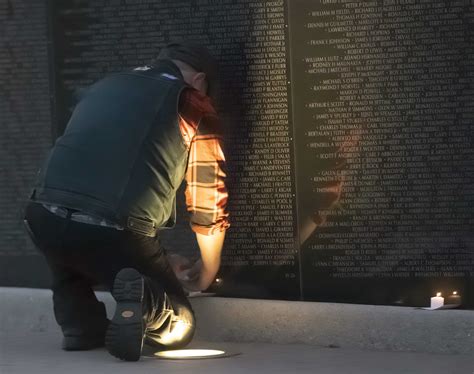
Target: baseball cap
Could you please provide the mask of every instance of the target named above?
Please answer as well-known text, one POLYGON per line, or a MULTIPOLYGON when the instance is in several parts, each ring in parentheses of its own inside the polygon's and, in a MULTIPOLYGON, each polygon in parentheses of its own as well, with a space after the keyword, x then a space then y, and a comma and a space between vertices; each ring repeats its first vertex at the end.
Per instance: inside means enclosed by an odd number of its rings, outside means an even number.
POLYGON ((206 78, 208 85, 208 95, 212 97, 216 94, 217 85, 218 65, 217 61, 212 56, 207 48, 193 42, 184 41, 168 43, 165 47, 164 46, 157 57, 157 60, 172 59, 179 60, 189 65, 198 72, 202 72, 206 74, 206 78))

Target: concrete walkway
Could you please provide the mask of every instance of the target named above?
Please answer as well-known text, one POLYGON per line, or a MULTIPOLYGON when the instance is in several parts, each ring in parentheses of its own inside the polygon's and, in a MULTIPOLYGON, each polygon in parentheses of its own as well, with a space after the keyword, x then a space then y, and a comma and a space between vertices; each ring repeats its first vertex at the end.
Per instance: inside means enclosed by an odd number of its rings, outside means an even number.
MULTIPOLYGON (((460 310, 428 311, 407 307, 402 307, 286 301, 274 300, 258 300, 211 297, 198 297, 191 299, 197 320, 196 338, 203 341, 223 342, 252 342, 287 344, 300 344, 368 351, 389 351, 443 354, 457 354, 474 355, 474 310, 460 310)), ((16 331, 20 325, 25 332, 42 332, 55 331, 57 326, 53 316, 52 295, 50 290, 0 287, 0 332, 16 331)), ((98 292, 97 296, 105 302, 110 318, 115 308, 115 303, 109 293, 98 292)))
MULTIPOLYGON (((474 374, 474 311, 449 311, 437 313, 422 311, 411 308, 378 307, 374 306, 215 298, 201 297, 192 300, 199 322, 196 337, 190 348, 213 348, 240 354, 225 358, 181 361, 161 360, 153 356, 154 351, 146 350, 143 358, 137 363, 123 362, 109 355, 105 349, 82 352, 65 352, 60 349, 61 335, 52 315, 51 291, 13 288, 0 288, 0 374, 67 374, 174 373, 197 374, 265 373, 396 374, 474 374)), ((98 297, 105 302, 110 316, 116 306, 109 293, 98 293, 98 297)))
POLYGON ((222 349, 232 353, 242 353, 236 356, 225 358, 181 361, 162 360, 152 357, 153 352, 148 351, 146 356, 136 363, 123 362, 109 355, 104 349, 82 352, 63 352, 59 347, 61 337, 59 333, 46 332, 23 334, 19 331, 15 333, 4 333, 0 335, 0 374, 74 374, 85 373, 116 374, 165 373, 208 374, 257 373, 262 374, 271 373, 360 374, 474 374, 474 358, 470 355, 454 355, 390 352, 358 351, 358 350, 322 348, 306 345, 284 345, 257 343, 214 343, 194 342, 193 347, 222 349))

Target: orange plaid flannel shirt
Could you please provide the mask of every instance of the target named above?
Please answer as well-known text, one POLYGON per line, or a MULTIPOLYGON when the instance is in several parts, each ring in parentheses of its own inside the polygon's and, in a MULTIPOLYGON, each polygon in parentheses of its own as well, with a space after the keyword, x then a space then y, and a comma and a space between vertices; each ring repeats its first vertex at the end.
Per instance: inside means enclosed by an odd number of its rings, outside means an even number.
POLYGON ((187 184, 185 192, 187 209, 190 213, 190 224, 193 231, 206 235, 211 235, 216 232, 225 230, 230 226, 228 216, 227 207, 228 192, 225 184, 226 172, 225 158, 222 145, 221 129, 218 117, 209 97, 192 88, 187 88, 181 94, 179 102, 179 127, 189 151, 188 163, 185 180, 187 184))

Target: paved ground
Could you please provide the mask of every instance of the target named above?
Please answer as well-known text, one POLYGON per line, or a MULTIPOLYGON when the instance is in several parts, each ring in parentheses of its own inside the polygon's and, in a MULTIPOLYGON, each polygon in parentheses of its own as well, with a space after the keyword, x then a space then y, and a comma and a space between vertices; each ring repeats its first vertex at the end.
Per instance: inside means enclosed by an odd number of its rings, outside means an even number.
POLYGON ((1 333, 0 338, 0 374, 74 374, 85 373, 116 374, 165 373, 169 374, 180 373, 193 374, 272 373, 357 374, 464 374, 474 374, 474 357, 467 355, 453 355, 410 353, 361 351, 333 348, 322 348, 304 345, 283 345, 256 343, 252 344, 226 343, 219 344, 194 343, 195 347, 210 348, 220 348, 239 355, 227 358, 185 361, 160 360, 153 357, 151 351, 137 363, 121 362, 108 354, 104 349, 82 352, 66 352, 59 349, 60 337, 58 333, 49 332, 25 333, 1 333))
MULTIPOLYGON (((197 320, 196 338, 203 341, 256 342, 286 344, 300 344, 368 351, 382 351, 413 352, 439 354, 470 354, 474 356, 474 310, 462 310, 426 311, 408 307, 401 307, 267 300, 258 300, 212 297, 198 297, 191 299, 197 320)), ((53 316, 52 293, 48 290, 0 287, 0 334, 19 331, 35 333, 56 332, 58 328, 53 316)), ((109 293, 100 292, 96 294, 107 306, 109 318, 113 315, 115 303, 109 293)))

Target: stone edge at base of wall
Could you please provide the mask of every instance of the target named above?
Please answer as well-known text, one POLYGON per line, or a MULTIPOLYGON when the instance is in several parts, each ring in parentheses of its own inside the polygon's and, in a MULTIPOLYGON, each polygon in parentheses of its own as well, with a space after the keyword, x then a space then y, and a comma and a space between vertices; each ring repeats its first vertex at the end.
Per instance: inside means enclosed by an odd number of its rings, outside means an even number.
MULTIPOLYGON (((209 341, 262 342, 282 344, 297 343, 328 347, 370 350, 421 352, 447 354, 474 354, 474 311, 461 310, 428 311, 407 307, 399 307, 287 301, 225 298, 211 297, 199 297, 191 299, 197 320, 196 339, 209 341)), ((20 329, 27 333, 59 331, 53 316, 51 291, 40 289, 16 288, 0 288, 0 333, 8 333, 20 329)), ((97 292, 98 298, 105 302, 110 318, 116 305, 109 293, 97 292)))

